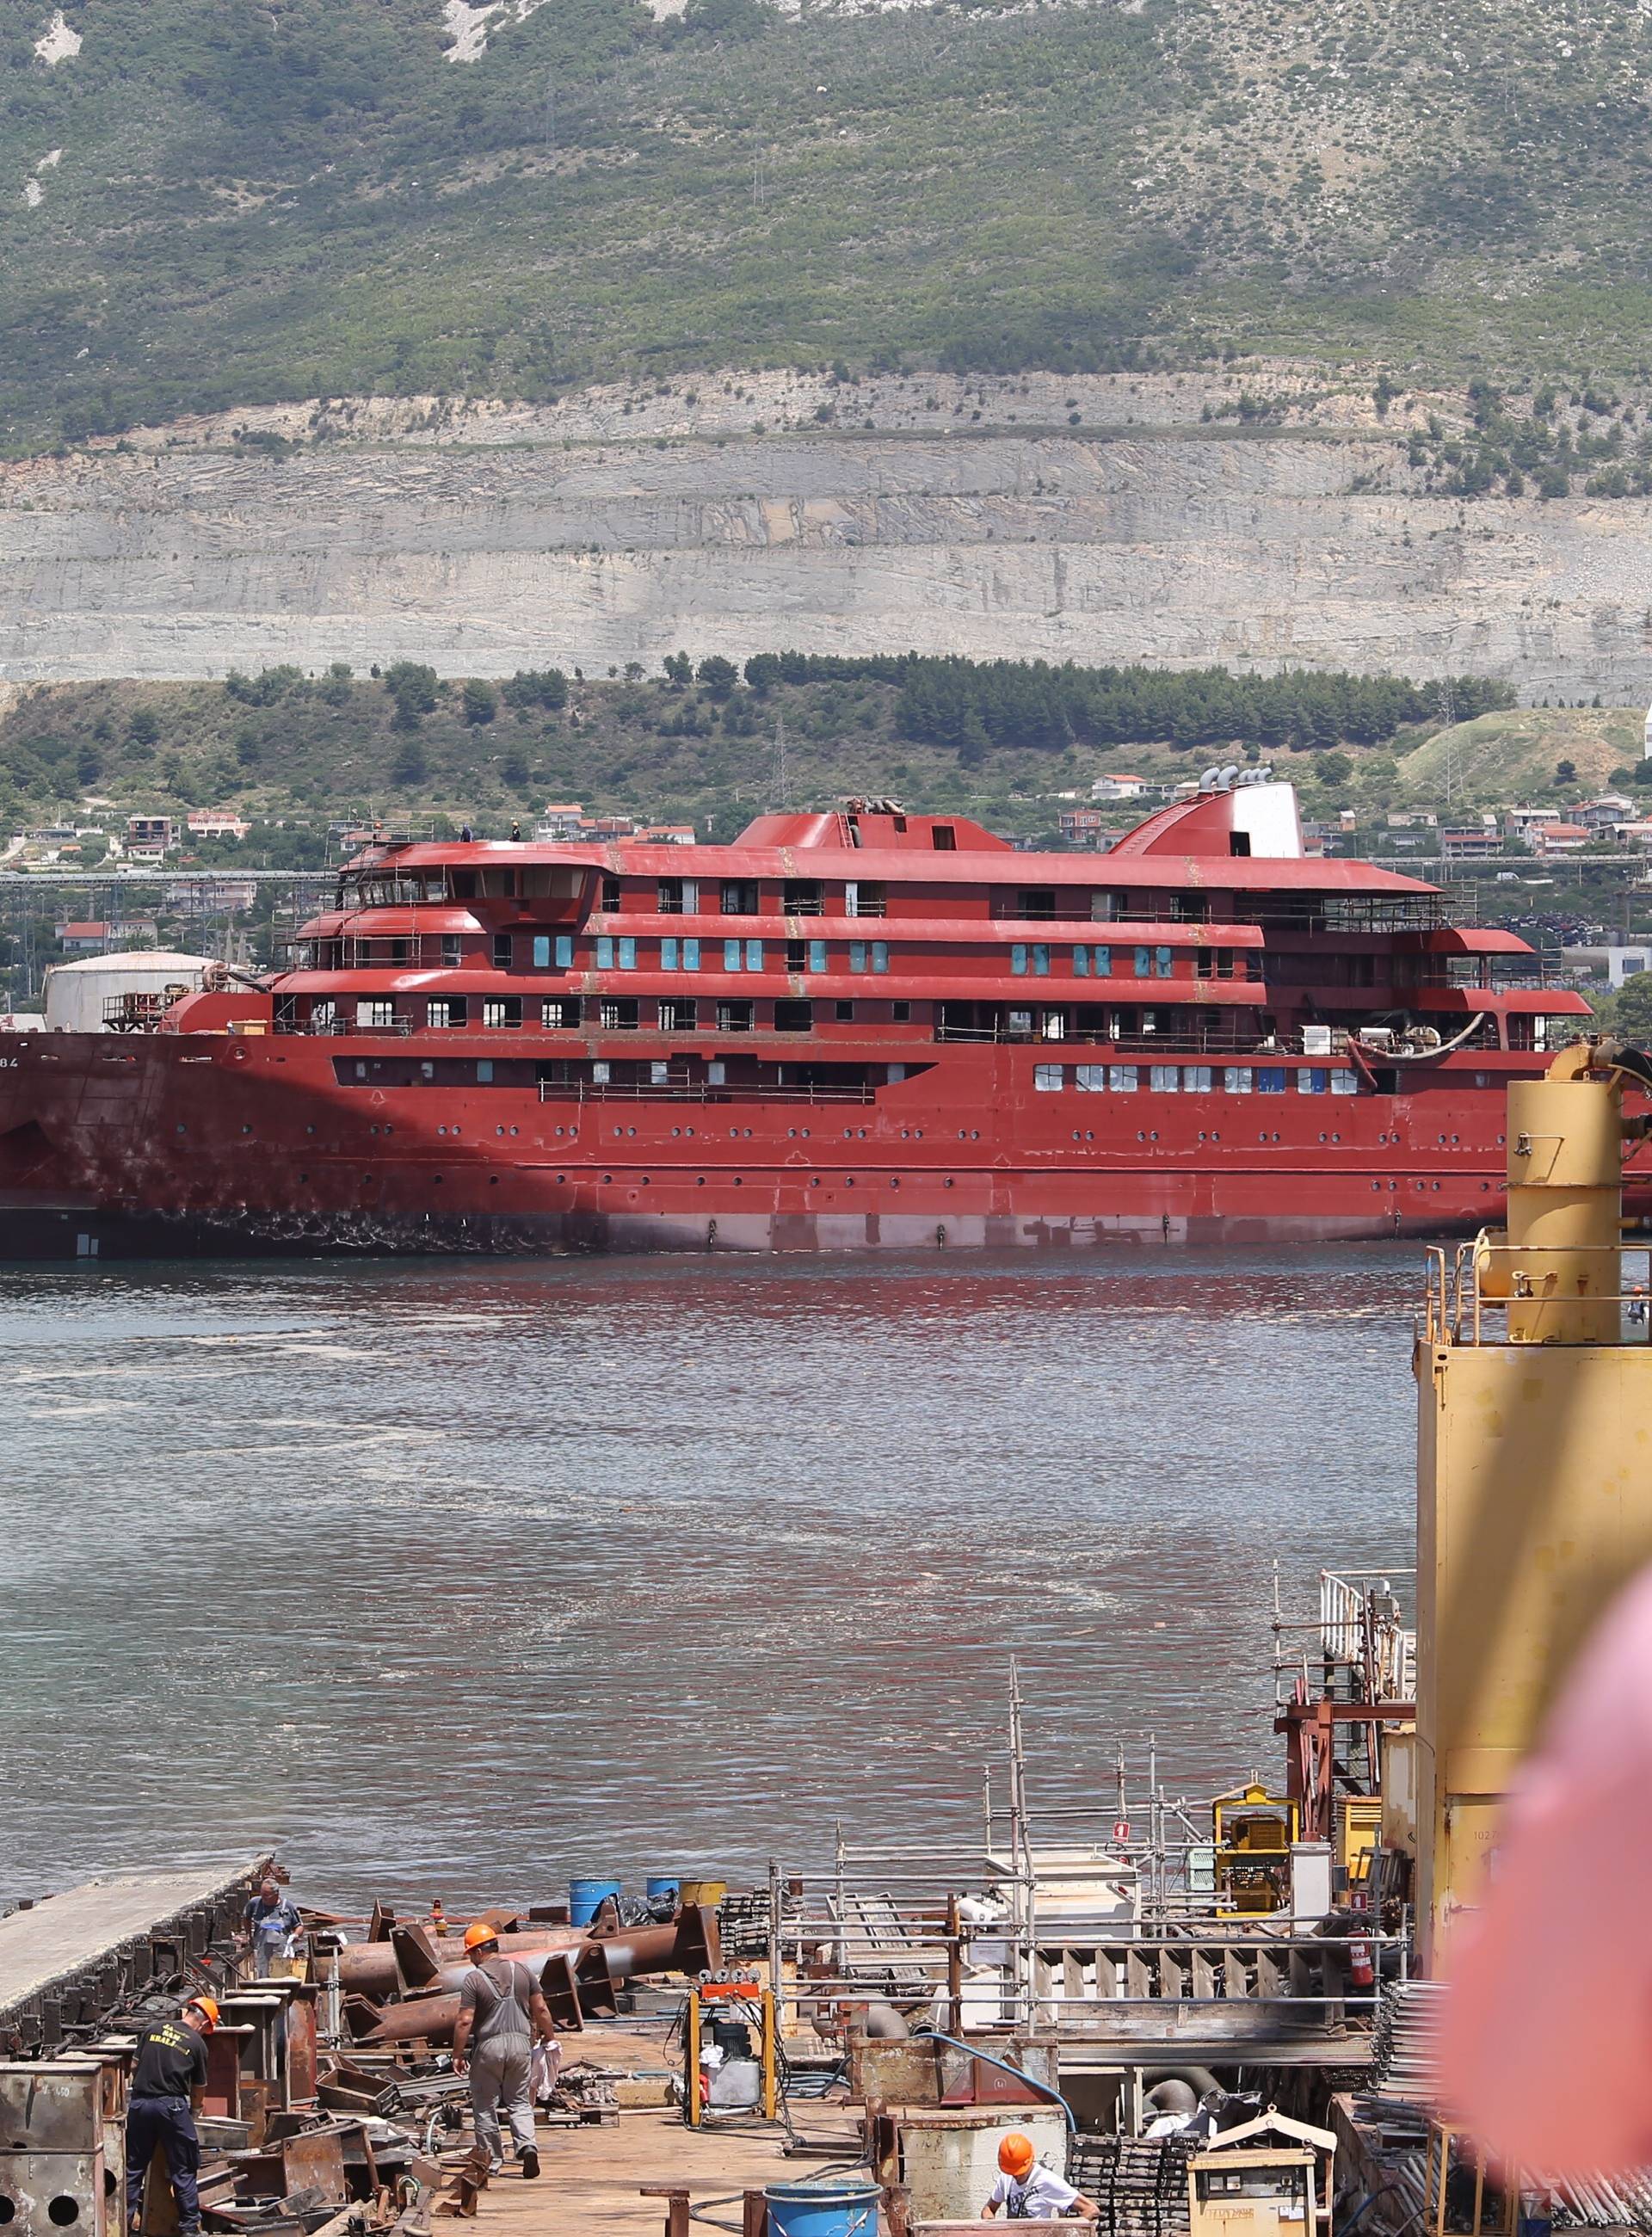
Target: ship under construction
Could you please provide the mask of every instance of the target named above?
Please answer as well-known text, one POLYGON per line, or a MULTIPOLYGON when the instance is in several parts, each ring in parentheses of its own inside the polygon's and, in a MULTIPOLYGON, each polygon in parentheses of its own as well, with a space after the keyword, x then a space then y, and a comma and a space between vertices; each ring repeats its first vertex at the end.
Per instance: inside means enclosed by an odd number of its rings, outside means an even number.
POLYGON ((1472 1231, 1501 1211, 1504 1094, 1588 1009, 1577 993, 1545 987, 1530 947, 1514 934, 1457 923, 1438 888, 1365 862, 1307 856, 1292 789, 1258 770, 1152 813, 1106 856, 1022 852, 965 818, 905 813, 889 801, 758 818, 732 846, 398 843, 369 848, 340 873, 332 906, 301 928, 283 970, 121 1009, 107 1023, 135 1030, 9 1035, 0 1059, 0 1204, 11 1257, 254 1249, 811 1250, 1344 1239, 1472 1231))

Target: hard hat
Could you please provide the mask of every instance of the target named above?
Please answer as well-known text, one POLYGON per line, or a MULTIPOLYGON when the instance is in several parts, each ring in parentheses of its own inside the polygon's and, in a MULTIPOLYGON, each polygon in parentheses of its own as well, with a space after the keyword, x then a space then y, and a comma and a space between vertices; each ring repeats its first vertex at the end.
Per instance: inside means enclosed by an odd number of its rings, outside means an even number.
POLYGON ((464 1936, 464 1947, 468 1951, 498 1941, 498 1930, 487 1921, 475 1920, 466 1927, 464 1936))
POLYGON ((1035 2151, 1032 2141, 1022 2132, 1012 2132, 1004 2136, 999 2146, 998 2159, 1001 2170, 1014 2180, 1024 2180, 1031 2172, 1035 2163, 1035 2151))
POLYGON ((209 1995, 201 1994, 188 1999, 185 2009, 198 2011, 205 2020, 209 2029, 216 2027, 220 2017, 220 2008, 216 2001, 209 1995))

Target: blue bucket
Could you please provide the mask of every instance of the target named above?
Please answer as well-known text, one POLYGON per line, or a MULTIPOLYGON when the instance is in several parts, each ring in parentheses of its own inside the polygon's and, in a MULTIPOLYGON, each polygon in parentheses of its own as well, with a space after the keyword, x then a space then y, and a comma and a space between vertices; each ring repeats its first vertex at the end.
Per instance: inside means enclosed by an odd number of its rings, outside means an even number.
POLYGON ((876 2237, 881 2188, 863 2177, 828 2177, 808 2182, 771 2184, 765 2188, 769 2237, 876 2237))
POLYGON ((649 1876, 645 1882, 645 1893, 651 1898, 677 1897, 681 1886, 681 1876, 649 1876))
POLYGON ((602 1903, 610 1897, 619 1897, 624 1883, 613 1879, 580 1878, 571 1881, 569 1889, 570 1904, 570 1923, 576 1927, 588 1925, 602 1903))

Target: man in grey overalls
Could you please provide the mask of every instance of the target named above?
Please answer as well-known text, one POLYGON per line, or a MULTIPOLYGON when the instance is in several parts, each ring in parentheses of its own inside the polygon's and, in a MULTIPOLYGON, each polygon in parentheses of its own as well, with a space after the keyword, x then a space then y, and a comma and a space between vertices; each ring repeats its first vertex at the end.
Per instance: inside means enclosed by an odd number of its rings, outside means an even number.
POLYGON ((530 2080, 534 2034, 548 2044, 555 2040, 555 2028, 538 1982, 524 1965, 500 1957, 497 1930, 486 1921, 475 1921, 466 1930, 465 1945, 473 1962, 460 1984, 460 2009, 454 2033, 453 2062, 457 2071, 470 2068, 473 2128, 477 2143, 487 2150, 492 2173, 503 2169, 503 2149, 499 2113, 503 2106, 525 2180, 539 2174, 530 2080))

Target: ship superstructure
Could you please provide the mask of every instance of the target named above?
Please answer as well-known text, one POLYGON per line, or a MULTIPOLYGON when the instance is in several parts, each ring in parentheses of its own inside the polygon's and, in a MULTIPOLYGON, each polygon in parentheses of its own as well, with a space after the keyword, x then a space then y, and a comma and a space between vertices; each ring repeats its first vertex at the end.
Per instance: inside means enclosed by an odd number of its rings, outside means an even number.
POLYGON ((0 1072, 0 1197, 17 1250, 142 1247, 147 1222, 195 1240, 357 1247, 822 1249, 1365 1237, 1478 1227, 1501 1203, 1505 1086, 1543 1069, 1555 1020, 1587 1011, 1578 994, 1543 987, 1535 955, 1515 934, 1456 925, 1438 889, 1362 862, 1307 858, 1289 785, 1222 783, 1150 815, 1106 855, 1022 853, 965 818, 907 814, 888 801, 757 819, 733 846, 410 843, 378 847, 341 872, 333 906, 301 929, 287 967, 260 984, 224 984, 180 1000, 150 1032, 12 1036, 0 1072))

